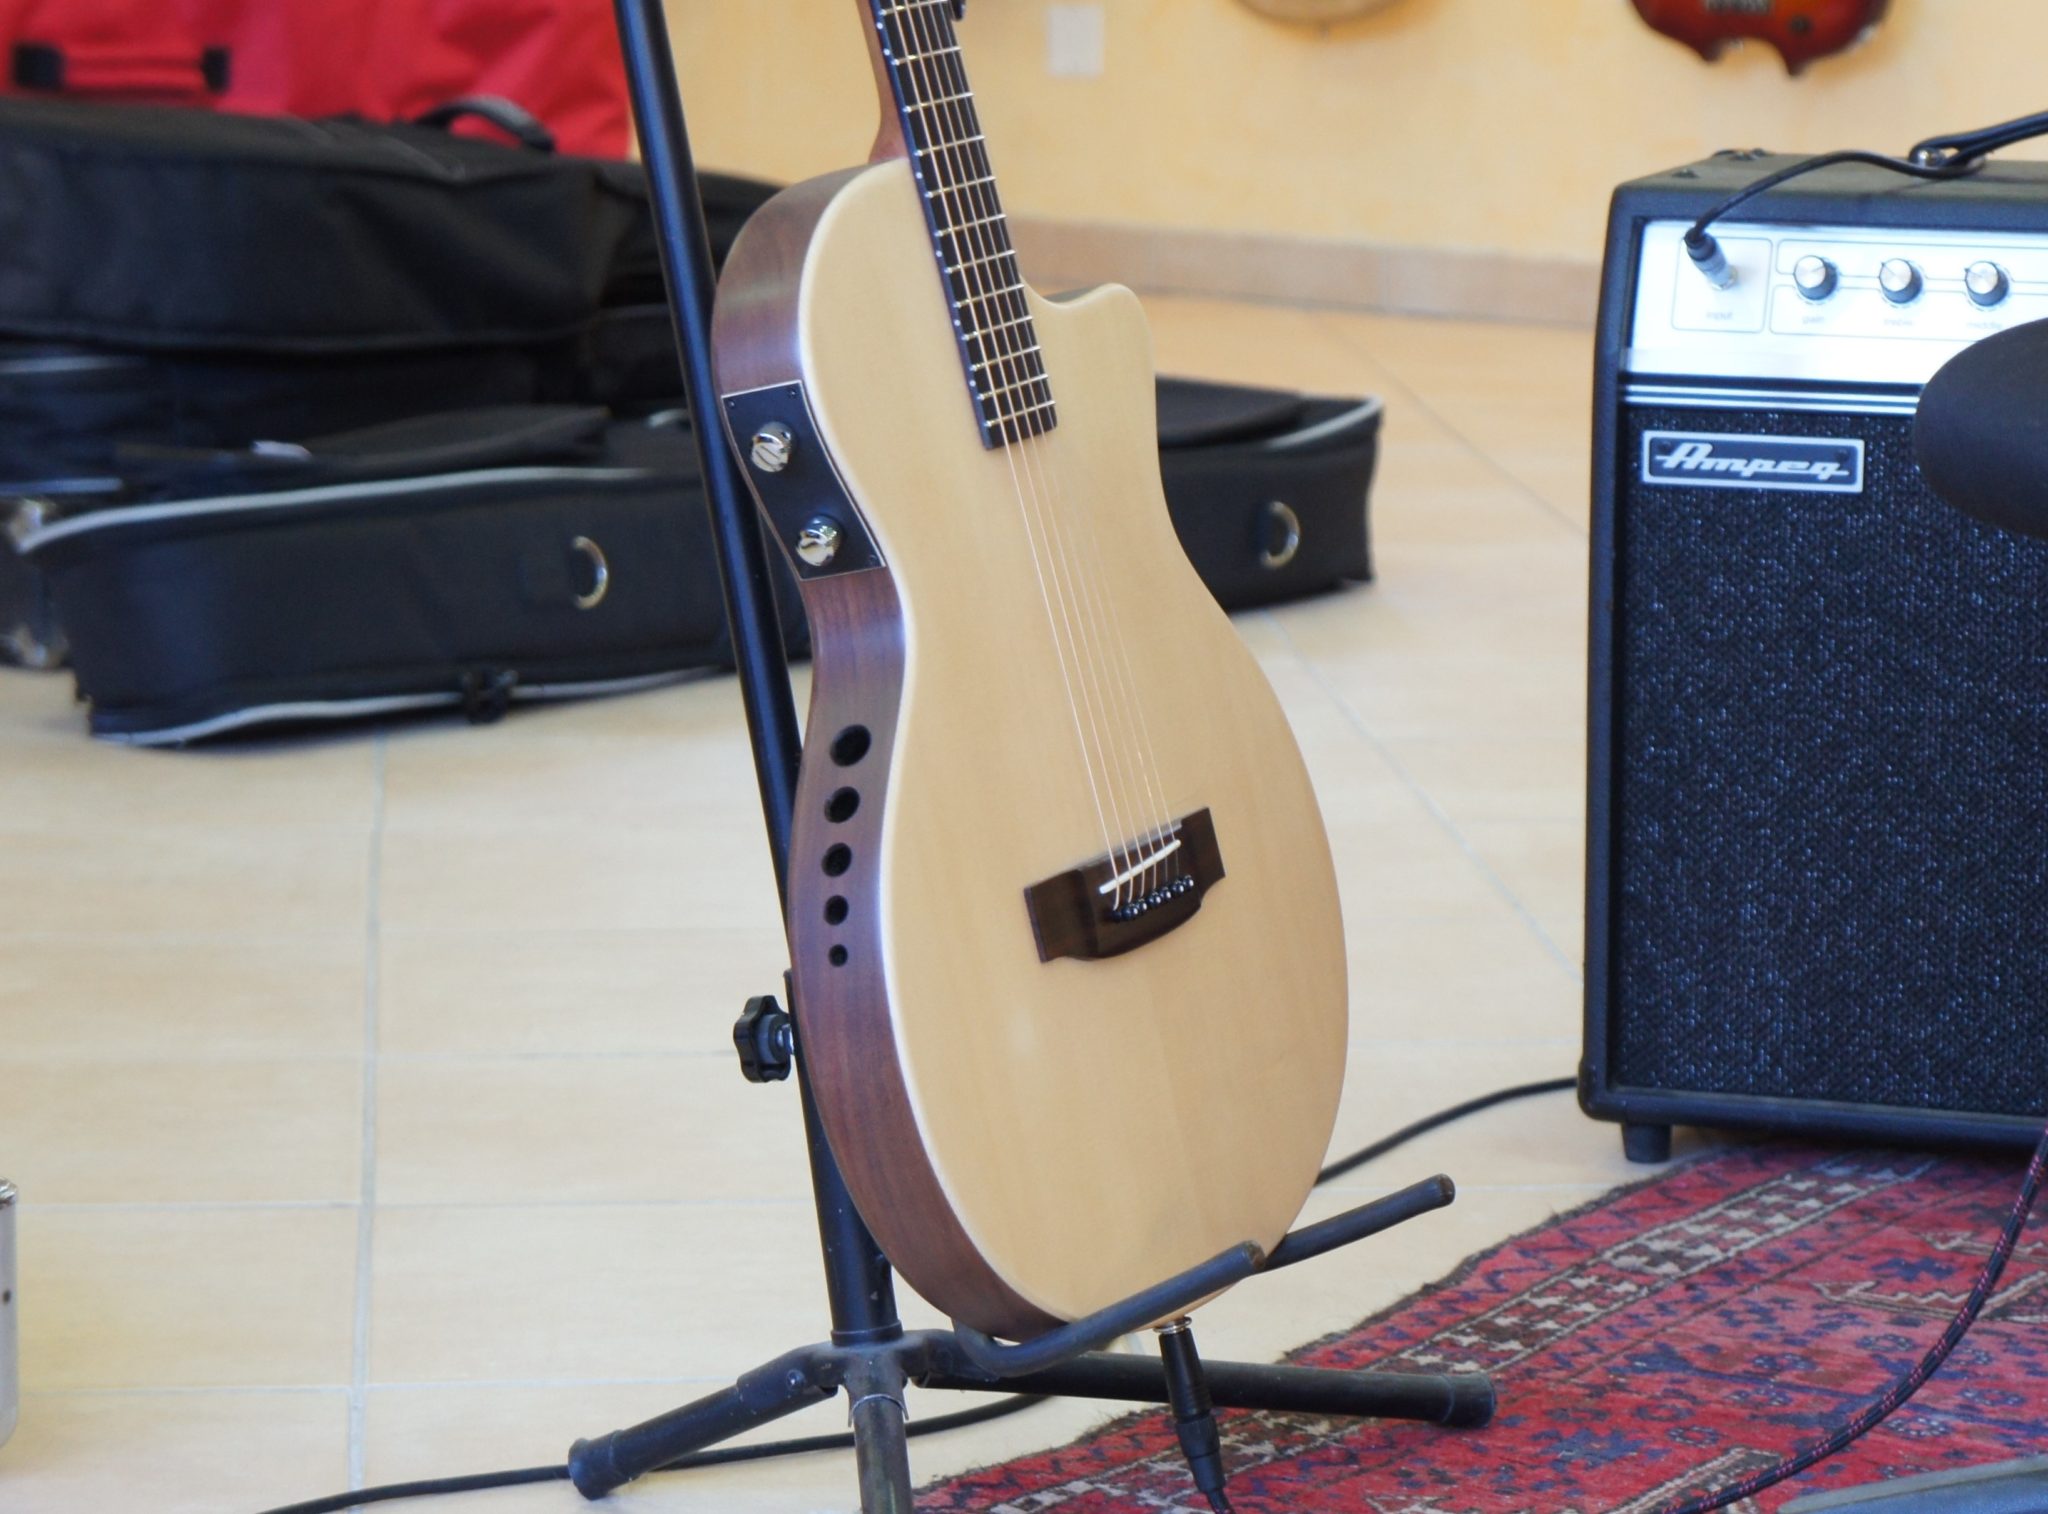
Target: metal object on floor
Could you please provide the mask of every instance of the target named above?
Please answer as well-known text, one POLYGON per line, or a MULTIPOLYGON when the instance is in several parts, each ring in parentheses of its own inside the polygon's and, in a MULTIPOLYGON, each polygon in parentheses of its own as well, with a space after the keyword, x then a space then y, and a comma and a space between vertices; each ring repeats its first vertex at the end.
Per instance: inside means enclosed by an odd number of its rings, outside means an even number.
MULTIPOLYGON (((1493 1411, 1492 1386, 1481 1376, 1412 1376, 1200 1361, 1189 1348, 1176 1355, 1177 1382, 1160 1362, 1100 1353, 1116 1336, 1180 1314, 1223 1284, 1319 1255, 1452 1201, 1451 1184, 1439 1177, 1295 1233, 1266 1254, 1246 1244, 1037 1340, 1007 1347, 969 1330, 906 1332, 898 1317, 889 1262, 856 1211, 819 1122, 802 1059, 802 1006, 792 998, 795 1076, 805 1127, 832 1325, 830 1342, 798 1348, 744 1375, 734 1385, 639 1425, 575 1443, 570 1455, 571 1481, 592 1500, 680 1457, 846 1391, 850 1402, 863 1514, 911 1514, 904 1387, 1058 1393, 1077 1397, 1293 1411, 1412 1419, 1454 1427, 1484 1424, 1493 1411)), ((763 540, 721 427, 697 427, 718 559, 778 890, 787 899, 787 854, 801 744, 763 540)), ((625 58, 690 405, 696 415, 715 415, 717 393, 711 370, 712 263, 660 0, 615 0, 625 58)), ((781 1037, 755 1038, 770 1006, 758 1003, 740 1038, 754 1076, 773 1076, 781 1037)))
POLYGON ((1893 1479, 1804 1496, 1784 1505, 1785 1514, 2039 1514, 2048 1509, 2048 1458, 2030 1458, 1986 1466, 1955 1469, 1893 1479))
POLYGON ((16 1224, 17 1192, 13 1185, 0 1179, 0 1445, 5 1445, 17 1423, 19 1401, 16 1224))

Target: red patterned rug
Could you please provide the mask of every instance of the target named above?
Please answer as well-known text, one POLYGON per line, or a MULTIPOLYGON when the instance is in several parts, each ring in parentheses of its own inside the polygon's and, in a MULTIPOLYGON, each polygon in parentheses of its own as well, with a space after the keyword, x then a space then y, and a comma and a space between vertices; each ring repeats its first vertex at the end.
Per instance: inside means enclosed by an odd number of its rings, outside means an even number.
MULTIPOLYGON (((1494 1375, 1501 1407, 1492 1426, 1476 1431, 1235 1412, 1221 1416, 1232 1500, 1239 1514, 1590 1514, 1610 1510, 1646 1514, 1683 1495, 1725 1486, 1827 1433, 1917 1361, 1968 1292, 2009 1210, 2025 1161, 1757 1148, 1710 1156, 1603 1199, 1465 1262, 1451 1278, 1294 1357, 1313 1366, 1419 1371, 1482 1369, 1494 1375)), ((1769 1511, 1804 1492, 2048 1451, 2048 1231, 2037 1215, 1976 1327, 1914 1400, 1847 1452, 1737 1508, 1769 1511)), ((1128 1418, 1070 1446, 950 1480, 920 1496, 922 1514, 1072 1514, 1207 1509, 1188 1481, 1169 1424, 1157 1413, 1128 1418)))

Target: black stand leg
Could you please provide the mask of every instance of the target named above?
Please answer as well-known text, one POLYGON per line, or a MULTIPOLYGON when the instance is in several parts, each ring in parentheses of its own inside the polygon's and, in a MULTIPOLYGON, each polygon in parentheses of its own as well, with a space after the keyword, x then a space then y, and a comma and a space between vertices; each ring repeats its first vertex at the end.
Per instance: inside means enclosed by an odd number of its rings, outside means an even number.
POLYGON ((1625 1157, 1630 1163, 1647 1164, 1663 1164, 1671 1159, 1673 1140, 1673 1129, 1670 1125, 1629 1123, 1625 1121, 1620 1128, 1625 1157))
MULTIPOLYGON (((1434 1375, 1344 1371, 1279 1365, 1210 1361, 1204 1363, 1213 1402, 1220 1407, 1365 1418, 1403 1419, 1453 1428, 1475 1428, 1489 1422, 1496 1404, 1490 1380, 1479 1374, 1434 1375)), ((1170 1401, 1162 1364, 1139 1356, 1090 1353, 1051 1369, 1003 1379, 969 1370, 936 1373, 920 1380, 923 1386, 967 1390, 1005 1389, 1021 1393, 1164 1404, 1170 1401)))
POLYGON ((904 1400, 905 1376, 901 1357, 893 1353, 875 1353, 862 1361, 848 1377, 846 1385, 851 1404, 851 1422, 856 1444, 856 1467, 863 1514, 913 1514, 913 1492, 908 1453, 908 1416, 904 1400))
MULTIPOLYGON (((1407 1418, 1454 1426, 1484 1423, 1493 1403, 1486 1379, 1357 1374, 1226 1363, 1203 1369, 1188 1339, 1182 1356, 1157 1363, 1083 1352, 1125 1330, 1180 1313, 1218 1285, 1192 1286, 1223 1266, 1236 1277, 1293 1264, 1451 1201, 1450 1185, 1441 1178, 1291 1236, 1266 1256, 1246 1245, 1129 1299, 1010 1356, 972 1331, 905 1333, 897 1315, 891 1268, 854 1206, 823 1130, 803 1071, 801 1005, 794 1002, 795 1071, 808 1143, 832 1327, 830 1342, 793 1351, 748 1374, 730 1388, 639 1425, 575 1443, 570 1460, 572 1482, 593 1500, 677 1458, 846 1391, 850 1401, 863 1514, 912 1514, 904 1384, 984 1390, 998 1388, 1173 1404, 1200 1457, 1207 1457, 1208 1398, 1223 1406, 1407 1418), (1148 1302, 1176 1285, 1185 1291, 1170 1307, 1148 1302)), ((787 863, 800 745, 765 546, 721 423, 711 367, 712 263, 660 0, 615 0, 643 160, 647 165, 659 243, 699 452, 778 891, 787 896, 787 863)))
POLYGON ((586 1498, 596 1499, 677 1457, 718 1443, 834 1396, 835 1387, 818 1379, 813 1352, 797 1351, 747 1373, 732 1388, 719 1391, 639 1425, 573 1444, 569 1458, 571 1481, 586 1498))

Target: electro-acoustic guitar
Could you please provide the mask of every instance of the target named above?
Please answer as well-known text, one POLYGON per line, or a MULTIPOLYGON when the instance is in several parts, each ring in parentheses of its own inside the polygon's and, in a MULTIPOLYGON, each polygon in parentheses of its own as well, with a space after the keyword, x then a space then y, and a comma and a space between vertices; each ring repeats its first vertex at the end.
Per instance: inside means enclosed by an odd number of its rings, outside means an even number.
POLYGON ((788 189, 754 216, 727 261, 716 310, 715 354, 724 414, 770 528, 792 560, 812 627, 815 668, 788 891, 800 1049, 830 1141, 863 1217, 911 1285, 959 1321, 1018 1339, 1087 1313, 1245 1240, 1270 1248, 1298 1214, 1326 1148, 1343 1077, 1347 1013, 1344 940, 1328 843, 1302 761, 1272 689, 1184 557, 1166 511, 1157 463, 1149 334, 1135 296, 1117 286, 1049 302, 1022 282, 956 37, 951 0, 859 0, 885 108, 871 163, 788 189))

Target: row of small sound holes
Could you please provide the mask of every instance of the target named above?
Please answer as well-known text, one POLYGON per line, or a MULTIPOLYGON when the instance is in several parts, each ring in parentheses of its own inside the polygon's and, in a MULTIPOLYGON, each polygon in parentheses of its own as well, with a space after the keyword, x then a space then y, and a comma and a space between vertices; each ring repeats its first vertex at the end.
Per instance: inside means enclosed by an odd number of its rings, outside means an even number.
MULTIPOLYGON (((871 732, 863 725, 852 725, 838 732, 829 749, 832 760, 840 768, 852 768, 866 756, 871 746, 871 732)), ((826 801, 826 816, 833 824, 841 824, 851 819, 861 803, 860 791, 850 786, 841 786, 826 801)), ((844 843, 834 843, 825 852, 822 861, 823 872, 836 878, 848 871, 853 859, 851 847, 844 843)), ((846 920, 850 907, 848 899, 842 894, 833 894, 825 901, 824 916, 827 925, 838 926, 846 920)), ((849 955, 846 944, 836 942, 828 949, 827 960, 834 966, 845 966, 849 955)))

